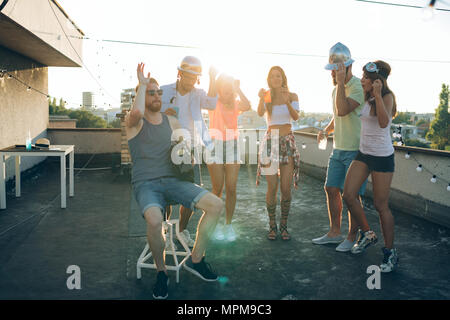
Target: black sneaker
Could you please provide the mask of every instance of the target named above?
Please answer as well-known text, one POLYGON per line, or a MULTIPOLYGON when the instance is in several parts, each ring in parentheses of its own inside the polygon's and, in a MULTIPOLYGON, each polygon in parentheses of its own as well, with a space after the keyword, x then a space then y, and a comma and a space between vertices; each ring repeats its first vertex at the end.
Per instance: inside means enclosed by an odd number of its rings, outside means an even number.
POLYGON ((210 282, 218 280, 218 276, 212 269, 210 264, 205 262, 205 257, 203 257, 201 261, 198 263, 193 263, 192 261, 192 257, 189 257, 185 264, 184 263, 184 268, 200 278, 205 281, 210 281, 210 282))
POLYGON ((390 250, 384 247, 383 246, 382 250, 384 257, 382 264, 380 266, 381 272, 386 273, 394 271, 397 268, 399 259, 398 256, 397 249, 394 248, 390 250))
POLYGON ((156 299, 160 300, 165 299, 168 297, 168 289, 169 279, 165 272, 160 270, 157 274, 157 279, 153 289, 153 298, 156 299))

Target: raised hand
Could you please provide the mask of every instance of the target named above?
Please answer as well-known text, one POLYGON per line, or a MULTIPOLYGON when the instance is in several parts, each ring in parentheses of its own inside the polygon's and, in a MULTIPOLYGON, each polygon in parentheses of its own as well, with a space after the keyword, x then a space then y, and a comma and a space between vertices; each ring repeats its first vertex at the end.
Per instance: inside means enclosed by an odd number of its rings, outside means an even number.
POLYGON ((146 78, 144 75, 144 68, 145 64, 143 63, 139 63, 137 69, 137 75, 139 82, 139 84, 147 85, 149 83, 150 79, 150 73, 149 71, 146 78))
POLYGON ((373 91, 374 96, 381 96, 381 92, 383 85, 381 81, 382 80, 376 79, 373 83, 372 85, 373 91))
POLYGON ((177 117, 177 112, 176 110, 172 108, 169 108, 167 109, 163 112, 167 115, 177 117))
POLYGON ((266 90, 264 89, 260 89, 259 93, 258 94, 259 98, 263 99, 265 95, 266 90))
POLYGON ((211 66, 209 70, 209 75, 211 79, 216 79, 217 73, 218 75, 218 71, 215 67, 211 66))
POLYGON ((343 63, 338 63, 336 73, 336 82, 339 84, 343 84, 345 83, 346 73, 346 69, 343 63))

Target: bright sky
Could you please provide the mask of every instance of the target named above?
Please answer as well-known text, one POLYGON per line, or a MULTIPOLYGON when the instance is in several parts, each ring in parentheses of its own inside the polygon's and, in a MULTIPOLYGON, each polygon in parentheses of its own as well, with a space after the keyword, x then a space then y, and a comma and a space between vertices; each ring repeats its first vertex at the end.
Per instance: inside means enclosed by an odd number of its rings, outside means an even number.
MULTIPOLYGON (((121 1, 103 0, 90 1, 70 0, 57 0, 66 12, 90 40, 83 40, 83 61, 108 93, 103 92, 84 68, 49 68, 49 95, 67 100, 71 107, 79 107, 83 90, 96 92, 96 106, 103 108, 119 107, 121 89, 134 88, 137 83, 135 70, 138 62, 144 62, 147 70, 162 84, 175 82, 180 61, 185 55, 194 55, 202 59, 203 71, 200 87, 207 89, 209 81, 208 70, 211 65, 241 80, 241 87, 252 103, 252 108, 257 109, 257 94, 260 88, 267 87, 266 78, 271 65, 280 65, 286 72, 290 90, 299 95, 301 109, 307 112, 331 112, 331 93, 333 89, 330 72, 324 69, 330 47, 339 41, 348 46, 354 59, 353 74, 361 78, 363 64, 369 61, 379 59, 387 61, 393 69, 387 82, 396 95, 400 111, 413 111, 419 113, 433 113, 439 102, 439 95, 442 83, 450 84, 450 12, 437 11, 432 20, 424 21, 421 9, 398 7, 347 0, 323 0, 319 1, 277 0, 244 1, 240 0, 170 0, 158 1, 136 0, 121 1), (116 40, 201 47, 197 49, 121 44, 102 41, 116 40), (295 55, 262 54, 262 52, 287 53, 295 55), (415 62, 411 60, 440 61, 436 62, 415 62)), ((428 2, 423 0, 393 0, 389 2, 421 6, 428 2)), ((437 7, 450 9, 450 5, 437 1, 437 7)))

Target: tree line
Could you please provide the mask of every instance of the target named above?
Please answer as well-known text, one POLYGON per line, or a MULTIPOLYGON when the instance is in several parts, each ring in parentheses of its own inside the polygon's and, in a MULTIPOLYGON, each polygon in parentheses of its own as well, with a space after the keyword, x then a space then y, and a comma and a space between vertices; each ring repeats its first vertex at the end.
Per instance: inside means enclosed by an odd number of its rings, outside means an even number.
POLYGON ((49 107, 49 115, 65 115, 72 119, 77 119, 76 128, 120 128, 120 120, 121 119, 117 118, 109 124, 105 119, 95 115, 90 111, 82 108, 78 109, 68 109, 64 106, 66 105, 63 99, 59 99, 59 104, 57 104, 56 98, 50 99, 49 97, 48 101, 49 107))

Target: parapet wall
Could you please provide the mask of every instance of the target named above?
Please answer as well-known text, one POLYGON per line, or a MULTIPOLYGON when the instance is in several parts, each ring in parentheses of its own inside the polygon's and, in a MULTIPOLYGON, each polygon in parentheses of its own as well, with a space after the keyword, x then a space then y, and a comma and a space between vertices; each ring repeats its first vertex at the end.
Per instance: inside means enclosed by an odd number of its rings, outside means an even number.
MULTIPOLYGON (((450 181, 450 152, 420 148, 395 146, 395 171, 391 187, 391 191, 389 204, 392 209, 415 215, 445 226, 450 227, 450 192, 446 190, 448 185, 445 181, 450 181), (437 176, 436 184, 430 181, 433 174, 437 176), (422 173, 415 170, 420 163, 423 168, 422 173), (404 158, 409 151, 409 159, 404 158)), ((317 146, 317 138, 316 134, 296 133, 296 140, 301 156, 302 166, 301 170, 307 174, 325 180, 328 159, 332 151, 333 139, 329 138, 326 150, 319 150, 317 146), (304 143, 306 148, 301 148, 304 143)), ((365 196, 372 197, 372 188, 370 176, 365 196)))

